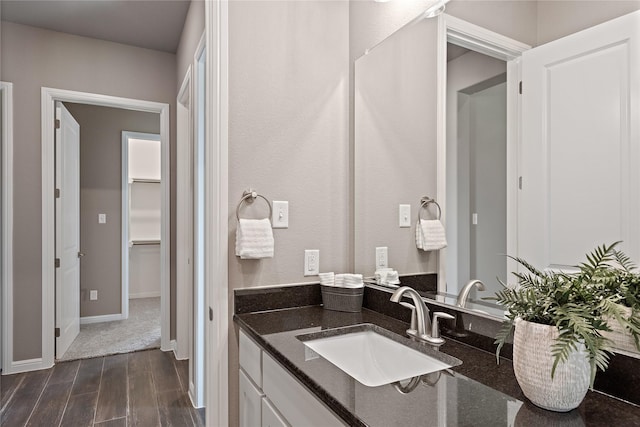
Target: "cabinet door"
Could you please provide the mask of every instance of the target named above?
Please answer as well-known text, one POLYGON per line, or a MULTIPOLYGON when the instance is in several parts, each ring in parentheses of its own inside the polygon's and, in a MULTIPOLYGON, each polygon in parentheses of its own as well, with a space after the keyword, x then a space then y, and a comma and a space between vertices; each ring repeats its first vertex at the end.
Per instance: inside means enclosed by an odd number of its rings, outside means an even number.
POLYGON ((239 408, 240 412, 239 417, 239 423, 240 427, 256 427, 262 424, 262 413, 261 401, 264 395, 261 390, 256 387, 242 370, 241 368, 239 371, 239 408))
POLYGON ((279 413, 271 404, 267 397, 262 397, 262 427, 288 427, 289 425, 279 413))
POLYGON ((596 246, 621 240, 625 243, 620 248, 636 261, 640 261, 640 104, 640 81, 637 76, 640 69, 640 11, 638 11, 532 49, 523 54, 522 145, 520 153, 522 182, 518 207, 518 255, 540 269, 566 269, 577 264, 596 246))

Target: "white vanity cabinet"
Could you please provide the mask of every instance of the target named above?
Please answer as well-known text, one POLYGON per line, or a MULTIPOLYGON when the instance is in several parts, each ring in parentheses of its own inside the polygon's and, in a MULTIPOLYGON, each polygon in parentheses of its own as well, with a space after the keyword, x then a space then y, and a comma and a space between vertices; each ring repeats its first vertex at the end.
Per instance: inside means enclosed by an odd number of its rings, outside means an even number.
POLYGON ((239 371, 240 427, 246 427, 323 426, 345 426, 342 422, 301 384, 244 333, 240 329, 239 348, 240 371, 239 371))

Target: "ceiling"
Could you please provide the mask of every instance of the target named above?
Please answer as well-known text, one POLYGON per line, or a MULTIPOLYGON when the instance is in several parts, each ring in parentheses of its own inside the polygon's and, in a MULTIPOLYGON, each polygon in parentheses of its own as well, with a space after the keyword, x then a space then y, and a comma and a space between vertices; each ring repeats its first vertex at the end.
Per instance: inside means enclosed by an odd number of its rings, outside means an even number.
POLYGON ((2 0, 0 3, 2 20, 83 36, 172 53, 176 53, 189 5, 191 0, 2 0))

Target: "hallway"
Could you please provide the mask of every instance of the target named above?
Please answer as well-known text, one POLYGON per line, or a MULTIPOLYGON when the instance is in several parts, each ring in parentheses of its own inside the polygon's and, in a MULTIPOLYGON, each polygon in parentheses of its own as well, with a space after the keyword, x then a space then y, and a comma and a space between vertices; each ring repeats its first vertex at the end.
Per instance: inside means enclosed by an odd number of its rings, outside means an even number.
POLYGON ((188 395, 188 361, 177 361, 172 352, 163 353, 158 349, 59 363, 50 369, 6 376, 1 377, 0 425, 5 426, 126 426, 204 426, 204 413, 192 408, 188 395))

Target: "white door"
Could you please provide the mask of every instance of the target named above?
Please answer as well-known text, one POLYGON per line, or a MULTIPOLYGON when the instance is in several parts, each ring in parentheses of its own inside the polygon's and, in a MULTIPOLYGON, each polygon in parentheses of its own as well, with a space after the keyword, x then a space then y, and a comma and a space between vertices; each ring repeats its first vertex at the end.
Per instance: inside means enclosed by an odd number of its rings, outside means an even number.
POLYGON ((575 265, 584 259, 584 255, 597 246, 623 240, 622 248, 636 261, 640 261, 640 122, 640 12, 636 12, 524 52, 522 59, 523 70, 521 171, 522 187, 519 196, 519 242, 518 255, 540 268, 561 268, 575 265))
POLYGON ((56 118, 59 122, 56 131, 56 188, 60 190, 59 198, 56 199, 56 256, 59 260, 59 266, 56 270, 56 326, 59 330, 59 335, 56 339, 56 358, 61 358, 79 333, 80 303, 80 231, 79 212, 80 208, 79 199, 79 171, 80 161, 79 154, 80 130, 79 125, 62 103, 56 101, 56 118))

